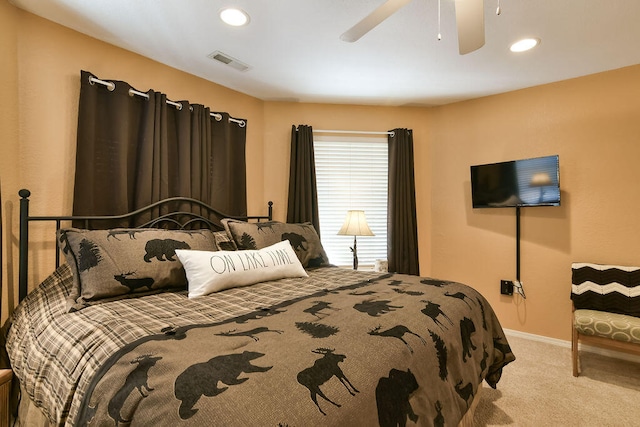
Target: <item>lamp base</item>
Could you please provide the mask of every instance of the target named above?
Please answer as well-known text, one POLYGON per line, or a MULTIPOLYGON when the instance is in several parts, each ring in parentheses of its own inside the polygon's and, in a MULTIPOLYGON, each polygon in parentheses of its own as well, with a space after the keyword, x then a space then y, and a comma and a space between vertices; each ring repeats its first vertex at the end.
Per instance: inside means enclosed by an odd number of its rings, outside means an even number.
POLYGON ((356 236, 354 236, 354 244, 352 248, 350 248, 353 254, 353 269, 356 270, 358 269, 358 262, 357 249, 357 245, 356 236))

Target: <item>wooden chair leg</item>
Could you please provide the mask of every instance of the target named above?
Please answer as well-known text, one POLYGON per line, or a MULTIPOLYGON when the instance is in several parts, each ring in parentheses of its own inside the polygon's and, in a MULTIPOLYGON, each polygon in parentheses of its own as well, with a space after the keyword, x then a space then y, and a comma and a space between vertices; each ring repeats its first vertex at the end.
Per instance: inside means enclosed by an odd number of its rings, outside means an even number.
POLYGON ((577 329, 572 325, 572 354, 573 376, 578 378, 579 374, 579 363, 578 342, 578 338, 579 338, 577 329))

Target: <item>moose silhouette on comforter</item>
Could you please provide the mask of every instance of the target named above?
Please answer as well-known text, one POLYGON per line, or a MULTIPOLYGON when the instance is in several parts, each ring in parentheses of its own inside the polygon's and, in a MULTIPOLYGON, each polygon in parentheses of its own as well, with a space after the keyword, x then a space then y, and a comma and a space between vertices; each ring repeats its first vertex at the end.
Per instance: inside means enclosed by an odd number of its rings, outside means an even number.
POLYGON ((214 323, 171 327, 129 343, 111 356, 90 383, 77 414, 76 425, 239 426, 295 426, 348 425, 353 426, 456 425, 466 412, 483 380, 495 388, 504 366, 515 359, 492 308, 478 292, 462 284, 403 275, 380 275, 370 278, 350 280, 214 323))

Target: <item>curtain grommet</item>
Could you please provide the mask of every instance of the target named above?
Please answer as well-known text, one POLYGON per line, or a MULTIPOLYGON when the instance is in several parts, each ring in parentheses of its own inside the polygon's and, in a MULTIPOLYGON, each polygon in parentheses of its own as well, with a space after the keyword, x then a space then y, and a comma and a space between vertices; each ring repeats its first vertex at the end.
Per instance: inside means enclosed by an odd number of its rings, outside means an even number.
POLYGON ((96 78, 92 76, 89 76, 89 81, 90 85, 95 85, 95 83, 98 83, 106 87, 111 92, 115 90, 115 83, 101 80, 96 78))

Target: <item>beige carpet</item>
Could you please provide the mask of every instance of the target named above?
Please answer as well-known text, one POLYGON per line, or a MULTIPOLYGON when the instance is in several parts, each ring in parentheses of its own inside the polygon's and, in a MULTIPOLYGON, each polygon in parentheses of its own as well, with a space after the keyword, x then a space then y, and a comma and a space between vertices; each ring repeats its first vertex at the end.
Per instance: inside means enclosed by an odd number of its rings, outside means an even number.
POLYGON ((517 360, 504 368, 502 377, 495 391, 484 383, 481 398, 474 419, 474 426, 598 426, 640 426, 640 364, 620 360, 582 351, 581 356, 582 373, 578 378, 572 376, 570 348, 509 335, 508 339, 517 360))

